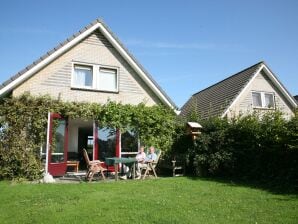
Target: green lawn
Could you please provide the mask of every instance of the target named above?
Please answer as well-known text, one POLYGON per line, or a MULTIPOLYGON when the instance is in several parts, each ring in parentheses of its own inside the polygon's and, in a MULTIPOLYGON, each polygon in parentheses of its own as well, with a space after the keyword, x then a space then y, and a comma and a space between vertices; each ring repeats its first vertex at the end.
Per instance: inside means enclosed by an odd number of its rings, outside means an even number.
POLYGON ((298 195, 287 195, 275 194, 262 190, 205 180, 195 180, 188 178, 161 178, 156 180, 87 183, 75 184, 20 184, 5 182, 0 182, 0 223, 102 223, 210 223, 298 223, 298 195))

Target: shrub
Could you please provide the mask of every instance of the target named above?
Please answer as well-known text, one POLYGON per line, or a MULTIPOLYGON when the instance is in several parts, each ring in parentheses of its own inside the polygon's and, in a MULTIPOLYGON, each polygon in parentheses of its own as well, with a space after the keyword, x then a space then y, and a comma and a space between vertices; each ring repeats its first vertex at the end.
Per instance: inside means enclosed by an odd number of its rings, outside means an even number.
MULTIPOLYGON (((243 116, 230 120, 219 118, 212 118, 200 122, 203 127, 203 131, 199 138, 194 142, 193 146, 187 148, 187 152, 192 162, 192 174, 203 176, 213 176, 230 177, 244 179, 251 179, 285 183, 298 184, 298 121, 297 114, 290 120, 285 120, 280 112, 273 112, 261 116, 257 114, 243 116)), ((181 137, 176 139, 176 143, 181 141, 181 137)))
POLYGON ((34 180, 40 178, 42 173, 40 160, 38 158, 31 150, 23 150, 22 148, 14 147, 9 149, 4 147, 0 146, 0 179, 18 179, 16 180, 23 179, 34 180))
POLYGON ((204 126, 204 131, 201 135, 194 143, 194 148, 190 154, 193 158, 194 162, 194 173, 201 176, 216 175, 223 174, 223 171, 233 166, 232 163, 231 151, 229 150, 226 134, 226 130, 229 124, 226 119, 211 118, 206 121, 202 122, 203 128, 204 126))

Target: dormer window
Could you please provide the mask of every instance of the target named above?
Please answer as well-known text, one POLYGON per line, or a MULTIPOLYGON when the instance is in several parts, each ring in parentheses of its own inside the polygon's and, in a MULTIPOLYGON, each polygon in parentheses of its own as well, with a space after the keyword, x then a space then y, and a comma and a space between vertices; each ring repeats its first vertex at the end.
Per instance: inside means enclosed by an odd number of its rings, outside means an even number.
POLYGON ((273 109, 275 108, 274 103, 274 95, 273 93, 265 92, 253 91, 252 94, 252 104, 254 108, 264 108, 268 109, 269 108, 273 109))
POLYGON ((73 68, 72 81, 72 88, 74 88, 94 90, 110 92, 118 92, 118 69, 113 67, 105 66, 98 65, 74 64, 73 68))

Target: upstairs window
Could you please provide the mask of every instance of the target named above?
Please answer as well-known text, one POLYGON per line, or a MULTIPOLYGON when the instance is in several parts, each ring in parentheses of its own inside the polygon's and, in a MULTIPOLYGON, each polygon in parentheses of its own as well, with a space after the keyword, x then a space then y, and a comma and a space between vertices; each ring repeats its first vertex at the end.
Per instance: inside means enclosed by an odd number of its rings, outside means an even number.
POLYGON ((74 66, 72 78, 72 88, 88 89, 101 91, 114 92, 118 92, 118 69, 99 65, 89 65, 75 64, 74 66))
POLYGON ((255 107, 262 107, 261 93, 259 92, 254 92, 252 93, 253 105, 255 107))
POLYGON ((113 69, 106 68, 100 67, 99 69, 99 73, 97 79, 97 85, 98 89, 108 91, 117 91, 117 70, 113 69))
POLYGON ((274 108, 274 97, 272 93, 264 93, 265 99, 265 107, 268 108, 274 108))
POLYGON ((274 109, 274 95, 273 93, 263 92, 259 92, 255 91, 253 92, 252 93, 252 103, 253 107, 258 108, 270 108, 274 109))
POLYGON ((91 66, 76 66, 74 67, 73 84, 78 87, 83 87, 92 88, 93 79, 93 75, 92 68, 91 66))

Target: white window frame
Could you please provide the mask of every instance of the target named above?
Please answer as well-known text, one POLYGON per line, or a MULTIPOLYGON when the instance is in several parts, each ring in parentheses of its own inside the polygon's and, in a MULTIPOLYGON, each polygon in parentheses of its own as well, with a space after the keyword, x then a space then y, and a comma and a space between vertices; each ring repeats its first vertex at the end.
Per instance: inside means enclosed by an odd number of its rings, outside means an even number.
POLYGON ((94 86, 94 73, 93 69, 94 69, 92 65, 82 64, 75 64, 77 63, 73 64, 72 68, 71 83, 71 87, 75 88, 84 89, 92 89, 94 88, 93 84, 94 86), (84 68, 90 67, 91 68, 92 78, 92 87, 88 86, 81 85, 77 85, 74 83, 75 67, 79 67, 84 68))
POLYGON ((110 66, 98 64, 93 64, 82 62, 72 62, 72 66, 71 83, 71 88, 77 89, 90 90, 104 92, 118 93, 119 91, 119 68, 114 66, 110 66), (100 74, 100 68, 105 69, 111 69, 116 71, 116 89, 114 90, 109 90, 101 89, 97 86, 97 78, 100 74), (92 87, 86 86, 75 85, 74 80, 75 68, 76 66, 89 67, 93 68, 92 69, 92 87))
POLYGON ((275 94, 273 92, 257 91, 252 91, 251 94, 252 107, 258 109, 273 109, 271 110, 275 109, 275 94), (257 106, 254 106, 253 103, 253 93, 259 93, 261 96, 261 107, 257 106), (273 99, 273 107, 266 107, 265 94, 272 95, 273 99))

